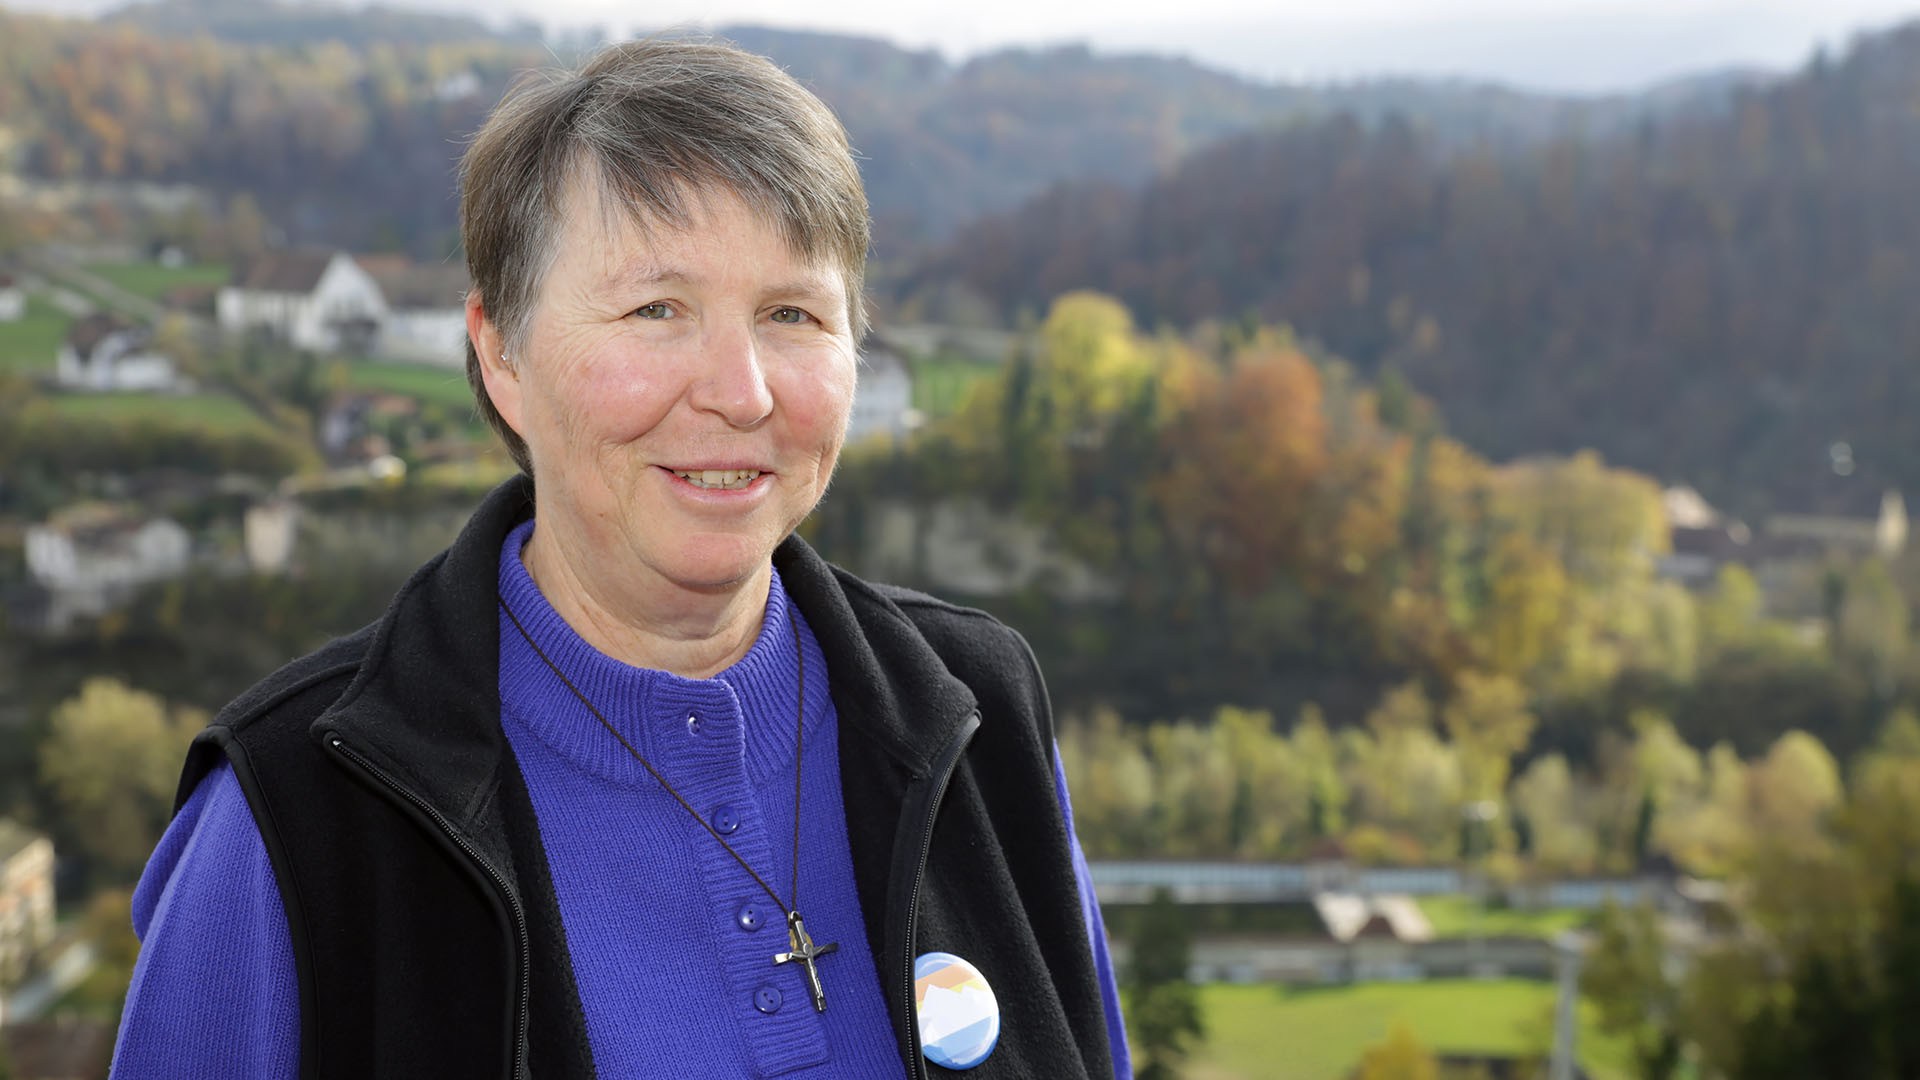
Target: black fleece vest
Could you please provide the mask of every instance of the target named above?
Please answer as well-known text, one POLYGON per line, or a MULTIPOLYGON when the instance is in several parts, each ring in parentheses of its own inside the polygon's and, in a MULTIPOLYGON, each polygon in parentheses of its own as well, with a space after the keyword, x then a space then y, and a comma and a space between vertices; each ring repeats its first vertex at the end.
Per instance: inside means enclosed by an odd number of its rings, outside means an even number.
MULTIPOLYGON (((454 546, 415 575, 379 623, 285 667, 227 707, 195 744, 182 779, 180 802, 223 755, 233 763, 276 873, 292 936, 301 1001, 303 1079, 593 1077, 591 1053, 553 889, 525 785, 498 722, 495 566, 504 534, 531 510, 531 486, 519 478, 492 493, 454 546)), ((795 537, 774 556, 790 595, 806 615, 826 655, 840 728, 839 760, 857 893, 909 1076, 947 1075, 920 1057, 906 974, 914 954, 941 949, 966 957, 987 974, 1003 1007, 998 1047, 970 1078, 1110 1078, 1106 1023, 1071 868, 1068 836, 1052 789, 1051 724, 1044 688, 1023 640, 987 616, 902 590, 877 588, 830 567, 795 537), (937 804, 922 875, 913 875, 924 839, 913 808, 937 804), (940 756, 965 747, 948 775, 940 756)))

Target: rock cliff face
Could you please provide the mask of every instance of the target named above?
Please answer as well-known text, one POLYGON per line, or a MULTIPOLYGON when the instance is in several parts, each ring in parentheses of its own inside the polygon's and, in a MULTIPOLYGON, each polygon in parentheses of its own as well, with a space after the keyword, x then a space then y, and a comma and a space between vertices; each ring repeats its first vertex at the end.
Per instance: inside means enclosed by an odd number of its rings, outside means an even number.
POLYGON ((1070 602, 1110 597, 1114 587, 1076 559, 1062 553, 1044 530, 1009 513, 999 512, 977 499, 955 497, 926 506, 895 499, 873 499, 857 510, 862 540, 853 551, 828 553, 856 572, 876 580, 922 588, 945 596, 995 598, 1041 585, 1050 596, 1070 602))

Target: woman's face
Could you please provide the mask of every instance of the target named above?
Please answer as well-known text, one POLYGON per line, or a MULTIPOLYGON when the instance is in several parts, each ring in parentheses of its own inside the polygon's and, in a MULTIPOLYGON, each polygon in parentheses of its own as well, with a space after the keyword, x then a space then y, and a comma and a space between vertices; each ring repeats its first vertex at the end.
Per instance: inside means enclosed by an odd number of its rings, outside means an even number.
POLYGON ((601 214, 590 184, 576 183, 524 344, 509 366, 486 365, 487 388, 498 410, 529 446, 536 479, 541 531, 554 530, 584 575, 633 575, 620 588, 666 584, 701 590, 723 589, 751 577, 823 496, 843 442, 855 386, 855 359, 844 276, 836 267, 799 260, 774 228, 729 192, 702 191, 687 230, 657 226, 645 236, 619 213, 601 214))

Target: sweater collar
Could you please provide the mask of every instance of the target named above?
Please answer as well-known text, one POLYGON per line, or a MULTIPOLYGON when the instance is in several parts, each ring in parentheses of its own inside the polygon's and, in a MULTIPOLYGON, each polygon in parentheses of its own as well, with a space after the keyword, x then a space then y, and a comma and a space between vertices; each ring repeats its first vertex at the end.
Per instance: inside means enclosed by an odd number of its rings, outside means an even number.
MULTIPOLYGON (((622 739, 676 783, 685 770, 742 769, 754 785, 791 768, 795 744, 794 711, 800 689, 794 639, 810 634, 793 616, 778 571, 773 574, 761 626, 746 655, 709 679, 690 679, 665 671, 631 665, 600 652, 559 615, 527 571, 521 553, 536 524, 525 520, 509 532, 499 554, 498 591, 513 615, 502 614, 501 685, 504 711, 562 757, 587 773, 617 783, 650 785, 656 783, 622 743, 622 739), (620 735, 617 740, 553 672, 556 667, 620 735), (527 638, 513 628, 517 619, 527 638)), ((816 650, 811 651, 804 704, 806 733, 812 734, 828 712, 827 674, 816 650)))
MULTIPOLYGON (((501 546, 509 532, 533 515, 533 483, 519 475, 490 492, 451 547, 419 570, 400 591, 377 626, 360 671, 348 689, 311 726, 317 741, 335 732, 419 797, 499 864, 510 862, 504 843, 497 793, 502 771, 515 766, 499 720, 499 625, 496 591, 501 546)), ((787 595, 812 627, 824 656, 844 742, 849 734, 867 739, 913 776, 923 776, 975 709, 974 695, 945 666, 908 617, 875 588, 827 563, 796 535, 785 539, 773 555, 787 595)))

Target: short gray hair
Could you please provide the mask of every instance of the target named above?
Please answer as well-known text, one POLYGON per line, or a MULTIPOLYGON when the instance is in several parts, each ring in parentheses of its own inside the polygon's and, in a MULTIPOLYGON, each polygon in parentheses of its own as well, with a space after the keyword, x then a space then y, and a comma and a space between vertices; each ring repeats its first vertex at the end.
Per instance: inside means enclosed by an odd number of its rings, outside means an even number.
MULTIPOLYGON (((862 284, 870 234, 867 200, 845 131, 827 106, 769 60, 718 41, 683 38, 651 38, 608 46, 577 71, 548 70, 523 79, 511 89, 471 142, 461 162, 461 230, 469 272, 486 312, 511 351, 521 346, 560 225, 565 194, 574 175, 597 185, 603 207, 623 207, 642 231, 655 224, 686 228, 702 190, 725 189, 774 225, 798 257, 835 266, 845 277, 850 325, 857 342, 867 326, 862 284)), ((498 413, 485 390, 476 346, 469 340, 465 368, 478 408, 523 471, 533 473, 527 446, 498 413)))

